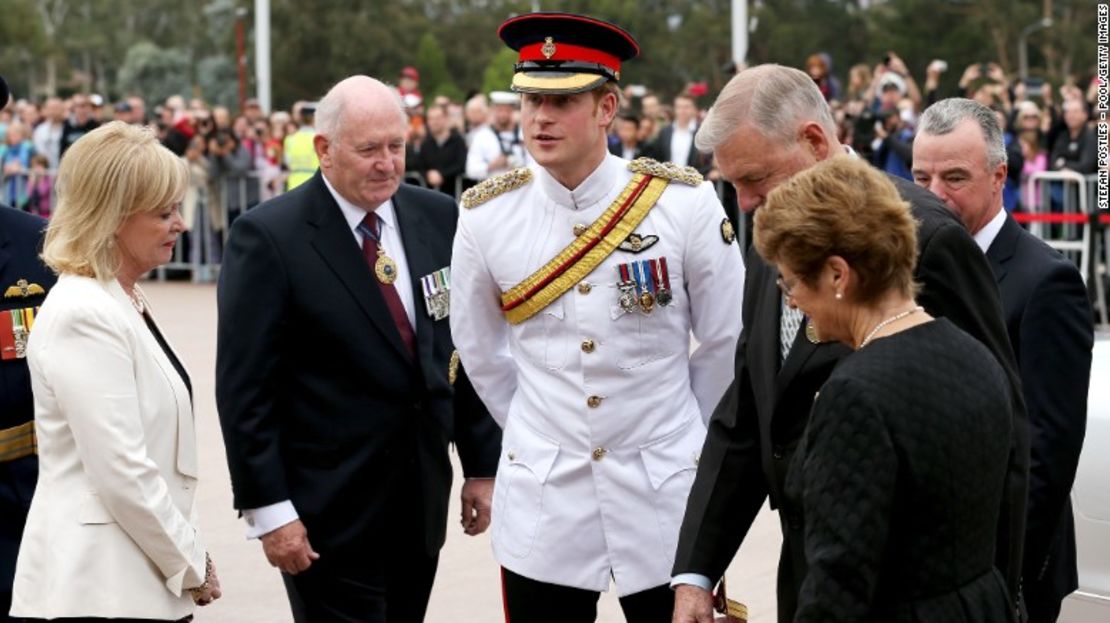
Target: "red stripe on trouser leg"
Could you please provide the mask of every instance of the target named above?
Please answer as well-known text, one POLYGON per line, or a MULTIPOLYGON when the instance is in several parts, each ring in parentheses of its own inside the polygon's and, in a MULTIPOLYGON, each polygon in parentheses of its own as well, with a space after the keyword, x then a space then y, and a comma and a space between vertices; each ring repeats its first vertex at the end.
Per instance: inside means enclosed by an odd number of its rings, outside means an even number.
POLYGON ((505 620, 505 623, 511 623, 510 620, 509 610, 507 598, 507 592, 505 580, 505 570, 503 566, 500 571, 501 575, 501 583, 503 603, 503 608, 505 620))

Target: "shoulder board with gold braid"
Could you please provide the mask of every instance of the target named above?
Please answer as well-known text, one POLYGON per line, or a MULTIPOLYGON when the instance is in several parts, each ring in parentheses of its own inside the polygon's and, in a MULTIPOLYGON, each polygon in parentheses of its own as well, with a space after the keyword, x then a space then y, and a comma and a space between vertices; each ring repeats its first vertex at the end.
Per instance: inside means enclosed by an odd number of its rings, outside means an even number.
POLYGON ((468 209, 476 207, 495 197, 528 184, 533 178, 532 171, 524 166, 490 178, 465 191, 461 197, 461 204, 468 209))
POLYGON ((653 159, 645 157, 639 157, 628 164, 628 170, 638 173, 642 173, 656 177, 678 182, 692 186, 699 186, 703 181, 703 176, 694 168, 690 166, 681 166, 671 162, 659 162, 653 159))

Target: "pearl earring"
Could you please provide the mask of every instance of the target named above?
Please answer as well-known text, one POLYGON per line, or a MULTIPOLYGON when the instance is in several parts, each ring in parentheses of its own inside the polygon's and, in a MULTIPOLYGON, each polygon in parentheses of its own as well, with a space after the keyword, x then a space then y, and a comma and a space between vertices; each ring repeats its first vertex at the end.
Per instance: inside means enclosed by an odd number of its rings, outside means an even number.
POLYGON ((840 300, 843 298, 842 293, 838 291, 835 294, 835 299, 840 300))

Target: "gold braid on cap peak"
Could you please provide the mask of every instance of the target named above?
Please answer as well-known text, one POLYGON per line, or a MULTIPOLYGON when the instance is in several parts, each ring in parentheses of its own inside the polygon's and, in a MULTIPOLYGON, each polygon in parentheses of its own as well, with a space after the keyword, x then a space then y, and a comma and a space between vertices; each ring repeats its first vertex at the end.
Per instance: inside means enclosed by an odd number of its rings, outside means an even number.
POLYGON ((659 162, 653 159, 645 157, 639 157, 628 164, 628 169, 633 172, 645 174, 693 186, 699 186, 703 181, 703 176, 694 168, 690 166, 680 166, 671 162, 659 162))
POLYGON ((523 186, 531 182, 533 178, 532 171, 524 166, 490 178, 465 191, 461 197, 461 204, 468 209, 474 208, 500 195, 523 186))

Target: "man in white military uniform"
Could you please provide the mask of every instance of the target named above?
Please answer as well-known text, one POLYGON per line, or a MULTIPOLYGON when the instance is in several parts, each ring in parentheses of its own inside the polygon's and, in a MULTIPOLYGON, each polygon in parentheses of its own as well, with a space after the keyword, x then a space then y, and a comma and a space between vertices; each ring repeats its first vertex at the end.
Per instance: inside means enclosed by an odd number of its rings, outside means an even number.
POLYGON ((536 164, 488 180, 465 193, 452 262, 451 326, 456 346, 474 387, 505 432, 493 499, 492 548, 503 570, 506 616, 514 623, 594 621, 598 596, 614 579, 629 623, 669 623, 674 597, 668 585, 679 528, 711 412, 731 381, 735 346, 740 330, 744 267, 735 238, 713 189, 692 169, 640 159, 632 163, 607 153, 606 130, 618 110, 619 63, 639 53, 635 39, 616 26, 583 16, 539 12, 509 19, 498 33, 520 55, 512 88, 523 93, 522 118, 524 141, 536 164), (700 345, 690 353, 691 333, 700 345))
POLYGON ((468 151, 465 169, 466 176, 471 179, 481 181, 510 170, 531 164, 523 144, 520 128, 513 120, 519 101, 519 95, 502 91, 494 91, 489 95, 492 106, 492 122, 476 132, 468 151))

